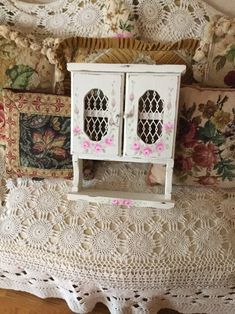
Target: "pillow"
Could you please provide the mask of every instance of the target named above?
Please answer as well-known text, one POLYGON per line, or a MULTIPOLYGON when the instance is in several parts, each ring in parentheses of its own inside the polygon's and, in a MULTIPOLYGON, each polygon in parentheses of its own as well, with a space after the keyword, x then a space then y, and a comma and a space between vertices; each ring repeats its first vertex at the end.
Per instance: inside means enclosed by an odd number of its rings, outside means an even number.
POLYGON ((194 77, 196 80, 204 85, 215 87, 235 87, 235 18, 231 18, 217 15, 209 22, 205 28, 204 34, 194 57, 195 63, 193 66, 194 77))
POLYGON ((0 63, 1 67, 0 76, 0 144, 5 145, 4 138, 5 138, 4 131, 4 110, 3 103, 1 99, 1 94, 2 88, 10 88, 28 90, 32 90, 52 92, 54 87, 54 66, 50 64, 48 58, 39 51, 43 48, 43 43, 37 43, 35 38, 30 35, 26 37, 20 33, 16 32, 5 26, 1 25, 0 28, 0 63))
POLYGON ((37 42, 35 38, 29 34, 27 36, 15 31, 13 31, 8 27, 1 25, 0 28, 0 62, 1 66, 0 79, 0 90, 3 88, 9 88, 27 90, 34 90, 52 92, 53 90, 54 66, 50 64, 46 56, 41 53, 42 46, 42 42, 37 42))
POLYGON ((114 38, 76 38, 66 39, 59 44, 55 54, 55 58, 57 78, 57 92, 60 93, 70 94, 70 74, 67 70, 67 63, 70 62, 119 63, 135 63, 158 64, 187 64, 187 71, 183 79, 184 82, 190 83, 192 80, 192 75, 190 59, 190 55, 194 54, 196 48, 198 44, 198 40, 185 40, 172 44, 152 43, 148 43, 131 38, 114 39, 114 38))
POLYGON ((72 175, 72 165, 70 151, 70 97, 36 93, 20 92, 9 90, 4 90, 3 95, 5 110, 7 118, 6 123, 6 175, 10 177, 23 176, 28 176, 44 178, 45 177, 55 177, 70 178, 72 175))
MULTIPOLYGON (((225 188, 235 187, 235 108, 234 104, 235 94, 235 90, 229 89, 217 89, 203 88, 196 86, 186 86, 181 88, 178 128, 178 133, 176 145, 174 175, 173 184, 196 185, 202 185, 219 186, 225 188)), ((157 183, 161 184, 163 180, 162 167, 157 166, 153 166, 148 177, 148 181, 152 184, 157 183)))

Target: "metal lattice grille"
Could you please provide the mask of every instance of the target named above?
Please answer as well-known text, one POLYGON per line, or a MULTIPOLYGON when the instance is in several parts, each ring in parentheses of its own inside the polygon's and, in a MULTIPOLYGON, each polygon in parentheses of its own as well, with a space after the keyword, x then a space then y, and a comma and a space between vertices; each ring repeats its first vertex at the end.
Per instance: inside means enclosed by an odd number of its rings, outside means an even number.
POLYGON ((87 94, 84 99, 85 112, 84 121, 84 131, 92 141, 99 141, 107 134, 108 130, 108 120, 107 116, 108 104, 108 97, 104 95, 101 89, 91 89, 87 94))
POLYGON ((164 110, 163 105, 163 101, 158 93, 154 90, 148 90, 140 97, 138 107, 138 120, 137 133, 141 140, 147 144, 153 144, 162 136, 163 116, 164 110))

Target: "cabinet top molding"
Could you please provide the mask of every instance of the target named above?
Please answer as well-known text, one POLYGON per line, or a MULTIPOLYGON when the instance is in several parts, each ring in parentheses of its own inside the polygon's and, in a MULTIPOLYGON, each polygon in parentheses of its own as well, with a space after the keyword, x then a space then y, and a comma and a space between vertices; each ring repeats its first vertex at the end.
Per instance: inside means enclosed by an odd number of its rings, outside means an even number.
POLYGON ((176 74, 181 74, 185 73, 186 69, 185 65, 157 65, 135 64, 106 64, 98 63, 100 64, 88 63, 67 63, 67 69, 70 71, 80 71, 91 72, 109 72, 132 73, 153 73, 176 74))

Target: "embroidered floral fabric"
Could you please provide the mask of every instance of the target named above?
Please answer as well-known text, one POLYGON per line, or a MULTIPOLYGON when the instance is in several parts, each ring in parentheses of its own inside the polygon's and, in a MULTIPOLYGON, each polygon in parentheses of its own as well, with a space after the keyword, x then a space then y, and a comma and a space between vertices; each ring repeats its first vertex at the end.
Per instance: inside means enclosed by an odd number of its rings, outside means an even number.
POLYGON ((32 36, 27 37, 18 32, 13 31, 8 27, 0 25, 0 62, 1 66, 0 79, 0 92, 2 88, 9 88, 27 90, 35 90, 35 89, 43 91, 52 92, 53 88, 54 67, 49 62, 46 56, 42 55, 40 51, 40 46, 32 36))
POLYGON ((20 166, 25 167, 45 169, 62 169, 71 167, 71 160, 69 152, 70 146, 70 127, 71 119, 68 117, 38 115, 34 115, 25 113, 20 113, 19 122, 20 129, 19 134, 19 154, 20 158, 19 162, 20 166))
MULTIPOLYGON (((97 302, 103 302, 108 306, 112 314, 119 313, 125 310, 131 313, 155 313, 163 307, 170 307, 186 313, 234 314, 234 280, 235 264, 234 239, 235 230, 234 201, 235 197, 234 192, 207 188, 175 187, 173 192, 176 204, 174 209, 166 210, 120 206, 101 205, 94 203, 68 201, 67 193, 71 188, 71 183, 63 180, 50 180, 36 181, 19 179, 15 182, 9 179, 7 185, 9 192, 6 198, 6 204, 1 208, 0 219, 0 287, 29 291, 43 297, 63 297, 73 312, 84 313, 91 311, 97 302)), ((96 179, 86 187, 132 191, 159 192, 158 186, 151 189, 145 183, 146 170, 144 165, 136 165, 112 163, 102 163, 98 169, 96 179)))
POLYGON ((139 35, 138 29, 135 21, 133 12, 131 11, 127 5, 125 0, 111 0, 107 1, 104 1, 103 7, 104 13, 104 22, 107 23, 107 36, 104 37, 115 37, 119 38, 132 37, 138 37, 139 35))
POLYGON ((235 87, 235 18, 231 18, 224 16, 215 16, 206 27, 200 43, 200 45, 196 52, 194 57, 195 65, 193 66, 194 76, 197 81, 209 86, 218 87, 235 87))
POLYGON ((32 36, 27 37, 18 32, 14 31, 7 27, 0 25, 0 62, 1 66, 0 77, 0 144, 5 145, 5 122, 4 105, 2 99, 2 88, 10 88, 26 90, 32 90, 52 92, 54 81, 54 66, 50 64, 46 56, 40 53, 40 46, 32 36))
POLYGON ((6 122, 6 171, 8 176, 19 176, 48 177, 72 177, 72 165, 70 151, 70 98, 66 97, 35 93, 26 93, 14 92, 10 90, 4 90, 3 96, 6 114, 8 118, 6 122))
POLYGON ((218 185, 224 187, 235 187, 235 110, 234 103, 235 91, 227 89, 209 89, 189 86, 181 88, 180 107, 178 129, 178 136, 176 148, 175 165, 175 181, 187 184, 218 185))
MULTIPOLYGON (((178 133, 176 145, 173 184, 219 186, 226 188, 235 186, 235 111, 234 102, 235 92, 230 89, 223 89, 201 88, 197 86, 186 86, 181 88, 178 126, 177 124, 178 133)), ((159 184, 164 184, 165 168, 159 165, 153 165, 150 169, 147 180, 150 185, 159 184)))

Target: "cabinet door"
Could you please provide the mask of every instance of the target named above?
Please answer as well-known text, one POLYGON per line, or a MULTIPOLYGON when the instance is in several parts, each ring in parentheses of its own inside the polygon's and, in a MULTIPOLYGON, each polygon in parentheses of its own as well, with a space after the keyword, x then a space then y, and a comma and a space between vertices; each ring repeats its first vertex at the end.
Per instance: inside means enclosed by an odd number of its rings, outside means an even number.
POLYGON ((178 96, 178 91, 179 77, 171 75, 139 74, 128 74, 126 80, 126 99, 125 118, 124 155, 129 157, 144 158, 148 159, 155 158, 160 159, 173 157, 174 146, 176 123, 176 119, 178 96))
POLYGON ((75 153, 82 157, 92 158, 92 156, 96 156, 96 159, 101 159, 107 156, 119 156, 121 153, 122 112, 123 108, 123 80, 124 76, 122 74, 102 73, 95 72, 93 73, 74 73, 72 84, 73 88, 72 93, 73 97, 72 102, 72 153, 75 153))

